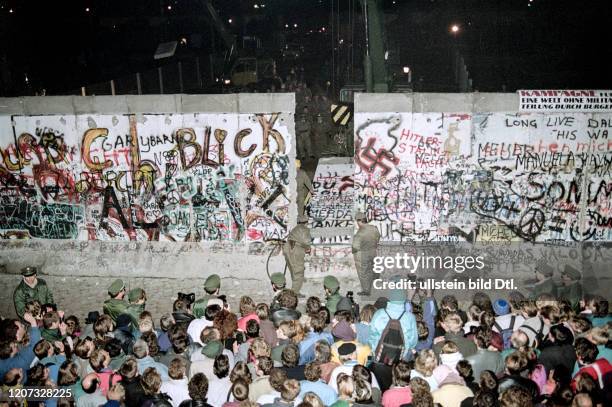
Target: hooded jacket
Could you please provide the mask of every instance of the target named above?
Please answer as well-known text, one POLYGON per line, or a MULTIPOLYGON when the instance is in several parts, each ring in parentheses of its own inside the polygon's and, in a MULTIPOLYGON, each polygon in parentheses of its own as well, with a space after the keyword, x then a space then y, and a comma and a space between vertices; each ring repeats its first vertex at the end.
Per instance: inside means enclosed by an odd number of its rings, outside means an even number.
POLYGON ((382 334, 389 321, 389 316, 392 318, 399 318, 402 313, 404 313, 400 321, 404 338, 404 353, 403 358, 406 359, 411 354, 411 350, 416 346, 418 339, 416 320, 414 316, 411 312, 405 311, 405 301, 389 301, 385 309, 379 309, 373 316, 370 325, 369 344, 373 352, 375 353, 382 334))

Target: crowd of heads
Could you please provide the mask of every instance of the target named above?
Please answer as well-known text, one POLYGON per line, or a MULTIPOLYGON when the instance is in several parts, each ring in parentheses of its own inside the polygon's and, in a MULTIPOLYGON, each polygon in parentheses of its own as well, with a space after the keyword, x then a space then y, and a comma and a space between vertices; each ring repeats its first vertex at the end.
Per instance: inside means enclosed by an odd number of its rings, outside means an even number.
POLYGON ((321 406, 382 405, 386 407, 423 406, 530 407, 540 405, 559 407, 611 406, 612 377, 610 329, 612 325, 606 298, 586 295, 576 304, 543 293, 532 300, 515 291, 507 299, 492 299, 485 293, 475 293, 471 302, 461 303, 452 294, 437 299, 432 293, 417 293, 403 302, 396 296, 358 304, 351 298, 343 297, 328 308, 329 299, 340 292, 338 283, 327 281, 320 297, 308 297, 299 312, 298 296, 291 289, 276 286, 270 303, 256 303, 249 295, 241 296, 237 309, 233 311, 221 291, 219 278, 204 288, 203 298, 182 294, 168 301, 168 313, 154 316, 146 308, 146 291, 140 288, 127 294, 123 284, 109 286, 109 301, 96 310, 82 310, 87 316, 66 315, 53 304, 42 304, 35 300, 27 302, 22 319, 6 318, 0 322, 0 371, 3 389, 33 386, 71 390, 72 396, 57 400, 58 405, 79 405, 79 399, 115 402, 121 405, 205 405, 231 407, 260 405, 317 407, 321 406), (381 318, 400 321, 402 329, 414 330, 416 345, 402 349, 401 357, 388 363, 377 359, 380 337, 373 339, 372 331, 381 318), (117 301, 122 302, 127 298, 123 311, 113 315, 117 301), (403 310, 400 315, 392 315, 391 303, 403 310), (404 325, 406 313, 414 320, 414 325, 404 325), (138 305, 138 314, 129 313, 130 305, 138 305))

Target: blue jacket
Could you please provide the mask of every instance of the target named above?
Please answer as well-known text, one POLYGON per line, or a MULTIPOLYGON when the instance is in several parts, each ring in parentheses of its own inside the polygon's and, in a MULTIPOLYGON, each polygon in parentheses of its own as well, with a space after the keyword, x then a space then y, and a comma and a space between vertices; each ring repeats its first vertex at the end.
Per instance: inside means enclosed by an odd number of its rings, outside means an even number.
MULTIPOLYGON (((428 328, 428 337, 423 340, 418 342, 415 348, 417 352, 424 349, 431 349, 433 345, 433 341, 435 333, 435 318, 437 314, 437 308, 436 303, 434 298, 425 298, 422 303, 423 317, 423 321, 428 328)), ((412 312, 412 305, 410 302, 406 302, 406 310, 412 312)))
POLYGON ((325 406, 329 406, 336 402, 338 396, 335 390, 324 381, 320 380, 313 382, 306 380, 301 380, 300 383, 300 392, 298 398, 302 399, 307 392, 311 392, 317 394, 322 401, 325 406))
POLYGON ((402 313, 404 313, 400 321, 404 337, 405 345, 405 352, 403 356, 405 358, 411 354, 411 350, 416 346, 418 338, 416 324, 416 320, 413 314, 405 310, 405 302, 388 302, 386 309, 380 309, 374 314, 370 325, 369 344, 374 354, 383 332, 389 321, 389 317, 387 313, 393 318, 399 318, 402 313))
POLYGON ((168 368, 164 365, 160 363, 155 361, 151 356, 145 356, 144 358, 137 360, 138 369, 141 376, 147 368, 151 367, 155 368, 158 374, 160 374, 162 381, 166 381, 169 380, 168 372, 168 368))
POLYGON ((326 332, 317 333, 313 332, 309 332, 307 336, 300 342, 299 346, 300 356, 299 365, 304 365, 311 362, 315 359, 315 351, 314 351, 316 343, 320 340, 324 340, 330 344, 330 345, 334 343, 333 337, 330 333, 326 332))
POLYGON ((13 368, 19 368, 23 369, 23 372, 26 377, 23 378, 25 383, 27 380, 27 372, 34 358, 36 357, 33 350, 35 346, 41 338, 41 334, 39 328, 35 327, 31 327, 29 332, 30 338, 29 345, 20 349, 14 357, 6 359, 0 359, 0 378, 3 378, 8 371, 13 368))

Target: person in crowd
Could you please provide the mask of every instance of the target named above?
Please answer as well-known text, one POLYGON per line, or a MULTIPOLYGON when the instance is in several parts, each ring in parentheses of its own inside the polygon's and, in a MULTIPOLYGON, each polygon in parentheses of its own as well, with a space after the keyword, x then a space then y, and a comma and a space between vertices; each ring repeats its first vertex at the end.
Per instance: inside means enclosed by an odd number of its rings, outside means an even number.
POLYGON ((278 308, 270 309, 270 320, 273 322, 274 326, 278 328, 283 321, 298 321, 302 314, 297 310, 298 302, 298 297, 294 291, 290 289, 283 289, 279 294, 277 298, 278 300, 278 308))
POLYGON ((132 326, 134 323, 132 317, 125 313, 118 316, 116 322, 114 331, 112 333, 113 338, 118 341, 124 353, 128 354, 132 353, 132 349, 135 339, 132 326))
POLYGON ((110 361, 109 368, 114 371, 116 371, 122 366, 128 356, 124 353, 120 342, 115 337, 106 343, 104 349, 109 355, 111 359, 110 361))
POLYGON ((536 383, 525 375, 529 362, 526 353, 518 351, 508 356, 505 361, 505 366, 504 375, 500 378, 498 386, 499 392, 501 393, 512 387, 520 387, 529 393, 533 399, 537 398, 539 395, 539 389, 536 383))
POLYGON ((524 388, 520 386, 513 386, 503 391, 500 397, 500 407, 534 407, 534 403, 530 393, 524 388))
POLYGON ((141 384, 144 391, 144 398, 142 406, 145 407, 172 407, 172 405, 169 401, 169 396, 160 392, 162 383, 162 379, 156 368, 148 367, 143 371, 141 378, 141 384))
POLYGON ((392 386, 383 393, 382 402, 383 407, 398 407, 402 405, 411 403, 412 399, 412 392, 409 385, 411 376, 411 370, 407 362, 401 361, 393 366, 393 370, 392 377, 393 377, 392 386))
POLYGON ((570 329, 562 324, 558 324, 552 326, 548 335, 548 343, 550 344, 542 349, 538 357, 538 362, 545 367, 547 372, 554 370, 559 371, 561 366, 569 376, 572 371, 576 362, 576 355, 573 344, 574 342, 574 337, 570 329))
POLYGON ((201 348, 201 354, 205 357, 192 362, 191 364, 189 376, 192 377, 198 373, 203 373, 207 377, 214 377, 214 364, 217 357, 223 353, 224 347, 222 342, 218 340, 213 340, 208 342, 201 348))
POLYGON ((202 373, 197 373, 191 377, 188 384, 188 388, 189 400, 182 401, 179 407, 212 407, 207 401, 207 396, 209 388, 209 383, 206 376, 202 373))
POLYGON ((157 362, 150 356, 149 351, 149 346, 144 340, 140 339, 135 342, 133 349, 134 355, 137 359, 138 369, 139 373, 142 375, 147 368, 154 368, 161 377, 161 380, 167 381, 169 379, 168 372, 168 368, 164 364, 157 362))
POLYGON ((355 221, 357 224, 358 229, 353 237, 352 244, 352 251, 355 265, 360 282, 362 291, 357 294, 365 297, 370 295, 374 278, 373 265, 376 252, 380 238, 380 234, 376 226, 368 224, 366 216, 363 212, 358 212, 355 216, 355 221))
POLYGON ((299 381, 305 379, 304 371, 305 367, 304 365, 299 365, 300 354, 298 346, 293 343, 290 343, 283 349, 281 357, 283 368, 287 374, 287 377, 291 379, 295 379, 299 381))
POLYGON ((440 354, 444 341, 451 341, 456 344, 460 352, 464 357, 468 357, 476 353, 476 346, 474 342, 464 337, 463 332, 463 323, 459 313, 449 312, 444 318, 441 325, 445 333, 442 339, 437 341, 437 343, 432 347, 437 356, 440 354))
POLYGON ((22 279, 15 289, 13 295, 14 304, 16 313, 19 318, 23 318, 25 311, 26 303, 33 301, 38 301, 39 304, 55 304, 54 298, 51 290, 45 281, 37 276, 38 271, 37 267, 31 266, 21 268, 21 273, 22 279))
POLYGON ((249 386, 249 400, 252 402, 257 402, 258 398, 273 391, 273 389, 270 384, 270 374, 274 366, 272 359, 268 356, 259 356, 254 363, 255 372, 255 376, 252 382, 249 386))
POLYGON ((262 407, 290 407, 295 405, 294 403, 300 392, 300 385, 298 380, 292 379, 287 379, 281 387, 280 393, 280 397, 275 399, 273 403, 263 404, 262 407))
POLYGON ((26 324, 16 319, 5 319, 0 322, 0 380, 8 372, 12 369, 20 369, 24 372, 26 372, 36 357, 34 350, 35 345, 40 341, 41 337, 40 329, 36 326, 36 321, 32 315, 28 313, 24 313, 23 318, 26 324))
POLYGON ((138 362, 134 357, 129 356, 119 370, 118 372, 121 376, 121 382, 125 390, 125 402, 128 407, 136 406, 140 406, 143 404, 145 397, 144 390, 142 386, 138 369, 138 362))
POLYGON ((575 345, 575 351, 576 359, 580 368, 576 375, 573 377, 572 386, 576 388, 576 378, 584 373, 587 374, 593 378, 602 390, 607 388, 612 390, 612 364, 604 358, 598 358, 598 351, 597 346, 586 338, 577 338, 575 345))
POLYGON ((99 388, 99 384, 98 379, 95 373, 90 373, 83 378, 82 383, 83 395, 79 397, 76 403, 77 407, 98 407, 106 403, 107 399, 102 393, 101 389, 99 388))
POLYGON ((259 319, 259 329, 260 335, 270 347, 274 346, 278 343, 278 339, 276 331, 274 324, 269 318, 269 307, 266 303, 261 303, 257 305, 256 312, 259 319))
POLYGON ((371 304, 367 304, 360 310, 359 317, 359 321, 355 324, 355 328, 357 336, 356 339, 360 344, 364 345, 368 345, 369 331, 370 327, 370 323, 375 312, 376 308, 371 304))
POLYGON ((270 404, 274 403, 277 399, 281 397, 281 392, 283 391, 283 387, 284 383, 288 380, 287 375, 285 371, 279 368, 273 368, 270 373, 269 382, 272 389, 269 393, 261 395, 257 400, 257 404, 261 405, 270 404))
POLYGON ((247 324, 250 320, 254 320, 258 323, 260 322, 259 318, 256 312, 256 304, 251 297, 247 296, 242 296, 240 300, 239 311, 240 309, 241 318, 237 320, 238 329, 246 332, 247 324))
POLYGON ((163 381, 160 389, 161 393, 167 394, 173 407, 178 407, 184 400, 189 400, 186 359, 179 357, 175 357, 171 362, 168 371, 169 380, 163 381))
POLYGON ((114 323, 118 316, 123 313, 127 311, 127 305, 124 299, 126 292, 125 285, 122 279, 117 279, 108 287, 108 295, 111 297, 105 301, 103 305, 103 312, 111 318, 114 323))
POLYGON ((338 390, 338 398, 336 402, 330 406, 334 407, 349 407, 353 403, 354 389, 354 381, 352 376, 345 373, 341 373, 337 378, 335 382, 338 390))
POLYGON ((304 339, 299 342, 300 356, 300 364, 304 365, 314 360, 315 356, 315 344, 321 340, 328 342, 330 345, 334 343, 334 339, 331 333, 325 332, 324 331, 326 324, 323 316, 317 313, 309 318, 309 323, 311 331, 307 333, 304 339))
POLYGON ((111 369, 109 367, 111 359, 109 353, 103 349, 95 349, 89 359, 92 369, 97 377, 99 388, 103 395, 106 395, 110 387, 121 380, 121 376, 117 374, 111 369))
MULTIPOLYGON (((334 403, 337 399, 337 393, 334 389, 321 379, 321 373, 320 364, 316 362, 312 362, 306 365, 304 372, 305 380, 300 381, 300 393, 298 398, 302 399, 306 393, 311 392, 317 394, 324 404, 328 406, 334 403)), ((370 399, 371 397, 371 388, 370 390, 370 399)))
POLYGON ((479 378, 482 372, 489 369, 497 374, 503 373, 504 365, 503 359, 499 351, 495 350, 491 350, 491 330, 487 328, 479 327, 474 336, 474 342, 477 348, 476 353, 467 357, 466 359, 472 366, 474 377, 479 378))
POLYGON ((160 356, 159 362, 169 367, 172 360, 178 357, 182 359, 186 366, 187 372, 189 372, 191 361, 190 349, 189 344, 190 346, 189 338, 185 326, 180 324, 175 324, 168 331, 170 341, 172 346, 166 353, 160 356))

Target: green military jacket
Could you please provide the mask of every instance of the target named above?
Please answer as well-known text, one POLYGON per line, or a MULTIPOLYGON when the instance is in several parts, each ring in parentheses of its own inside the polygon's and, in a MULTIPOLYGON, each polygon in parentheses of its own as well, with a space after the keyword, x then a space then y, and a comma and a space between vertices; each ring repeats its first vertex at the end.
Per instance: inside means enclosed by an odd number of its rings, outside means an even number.
POLYGON ((117 299, 111 298, 105 301, 103 305, 103 313, 109 315, 115 323, 117 318, 120 314, 125 313, 127 309, 127 305, 125 301, 117 299))
POLYGON ((208 294, 205 294, 203 297, 195 301, 192 306, 192 312, 195 318, 201 318, 205 315, 205 311, 207 307, 208 301, 213 298, 216 298, 216 296, 208 294))
POLYGON ((53 296, 51 291, 44 280, 38 277, 36 286, 33 288, 29 286, 22 280, 16 288, 14 292, 14 303, 16 312, 19 317, 22 318, 25 311, 25 307, 28 302, 36 300, 42 304, 40 305, 49 304, 53 304, 54 302, 53 296))
POLYGON ((552 278, 548 278, 536 283, 533 287, 533 297, 535 298, 542 294, 550 294, 556 297, 557 295, 556 291, 556 286, 552 278))
POLYGON ((133 326, 137 329, 138 327, 139 319, 140 315, 144 310, 145 312, 145 304, 129 304, 126 309, 124 313, 129 315, 131 318, 133 326))
POLYGON ((354 253, 360 251, 371 251, 375 252, 378 246, 380 238, 380 234, 377 227, 372 225, 367 224, 360 227, 356 233, 353 238, 352 245, 352 252, 354 253))
POLYGON ((582 285, 580 281, 576 281, 566 286, 562 285, 557 288, 557 293, 559 298, 564 298, 570 301, 573 307, 582 299, 582 285))
POLYGON ((343 297, 338 293, 340 292, 335 292, 337 293, 333 294, 327 298, 325 306, 327 307, 329 311, 331 316, 333 317, 337 309, 337 306, 339 302, 343 297))
POLYGON ((41 330, 41 337, 46 340, 52 343, 57 341, 61 341, 65 338, 65 334, 64 336, 60 333, 59 329, 48 329, 44 328, 42 329, 41 330))
POLYGON ((289 233, 287 237, 287 241, 291 241, 306 250, 310 249, 312 238, 310 230, 305 224, 299 224, 293 228, 289 233))
POLYGON ((297 197, 298 202, 304 202, 308 193, 308 192, 313 193, 313 188, 312 183, 307 173, 303 169, 299 168, 296 174, 296 186, 298 198, 297 197))

